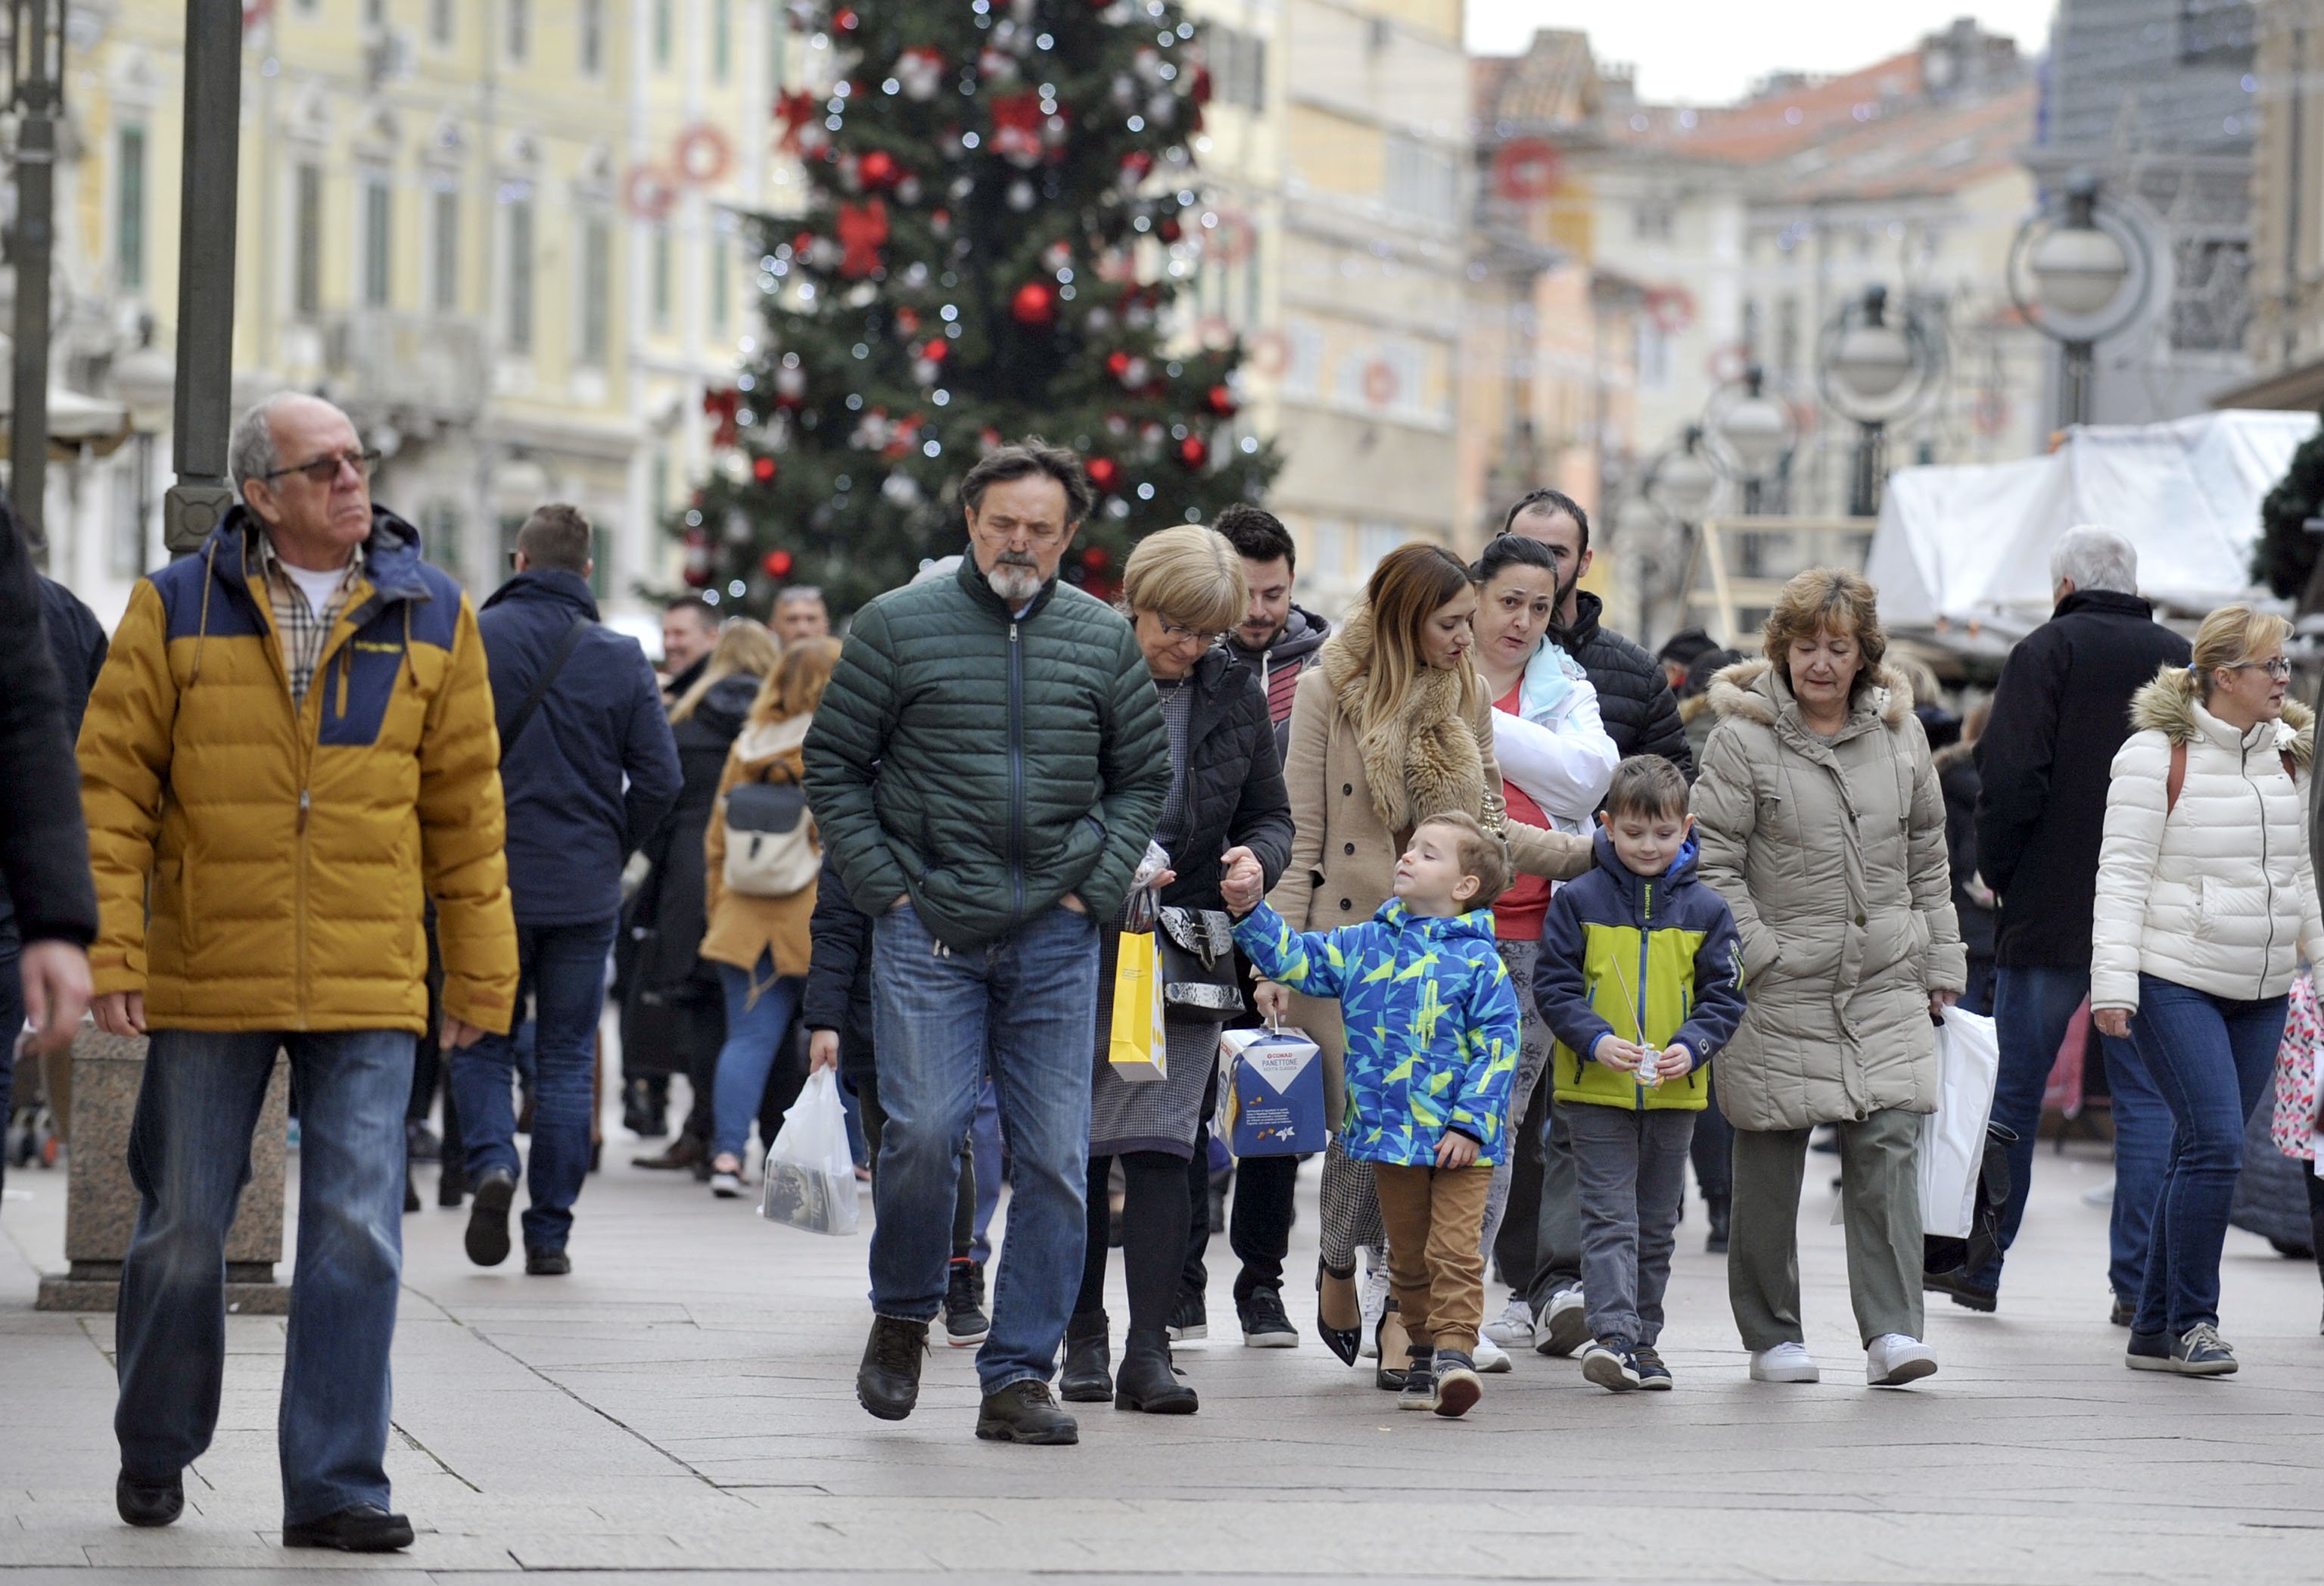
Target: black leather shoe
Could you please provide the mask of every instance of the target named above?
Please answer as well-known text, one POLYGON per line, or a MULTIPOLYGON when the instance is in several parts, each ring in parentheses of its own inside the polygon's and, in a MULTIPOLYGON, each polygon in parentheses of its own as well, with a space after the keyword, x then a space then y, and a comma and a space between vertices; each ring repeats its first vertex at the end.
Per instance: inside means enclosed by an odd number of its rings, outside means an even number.
POLYGON ((352 1553, 385 1553, 410 1547, 415 1535, 407 1516, 392 1514, 374 1504, 359 1504, 312 1521, 283 1525, 282 1544, 285 1548, 326 1548, 352 1553))
POLYGON ((663 1151, 653 1156, 632 1157, 632 1166, 650 1170, 674 1170, 689 1169, 707 1163, 708 1154, 704 1143, 690 1134, 681 1131, 663 1151))
MULTIPOLYGON (((1348 1366, 1354 1367, 1360 1357, 1362 1332, 1360 1315, 1357 1327, 1345 1329, 1333 1327, 1324 1320, 1323 1296, 1327 1270, 1319 1265, 1316 1282, 1318 1298, 1317 1332, 1332 1353, 1348 1366)), ((1332 1275, 1338 1282, 1350 1282, 1352 1277, 1352 1268, 1349 1273, 1332 1275)))
POLYGON ((124 1471, 116 1480, 116 1508, 122 1521, 134 1527, 163 1527, 174 1522, 182 1513, 184 1502, 181 1475, 164 1481, 150 1481, 133 1478, 124 1471))
POLYGON ((526 1255, 526 1271, 529 1276, 567 1276, 571 1272, 571 1264, 567 1252, 561 1249, 529 1249, 526 1255))
POLYGON ((1038 1445, 1071 1445, 1078 1442, 1077 1423, 1058 1406, 1047 1383, 1027 1378, 983 1397, 975 1431, 980 1439, 1038 1445))
POLYGON ((1114 1403, 1117 1408, 1161 1415, 1192 1415, 1198 1409, 1198 1397, 1194 1389, 1178 1380, 1173 1366, 1167 1329, 1130 1329, 1126 1339, 1123 1361, 1116 1376, 1114 1403))
POLYGON ((1109 1353, 1109 1323, 1105 1312, 1075 1313, 1070 1319, 1065 1340, 1065 1362, 1057 1383, 1059 1397, 1067 1402, 1104 1403, 1112 1397, 1113 1388, 1109 1353))
POLYGON ((470 1221, 465 1235, 465 1251, 475 1265, 494 1267, 505 1260, 511 1250, 508 1220, 515 1186, 514 1176, 505 1169, 488 1170, 475 1183, 470 1221))
POLYGON ((1976 1313, 1993 1314, 1997 1308, 1997 1289, 1984 1288, 1972 1283, 1964 1270, 1923 1275, 1923 1285, 1924 1290, 1946 1294, 1957 1305, 1976 1313))
POLYGON ((875 1315, 856 1379, 858 1401, 873 1417, 899 1422, 910 1415, 916 1405, 923 1360, 927 1353, 927 1323, 875 1315))

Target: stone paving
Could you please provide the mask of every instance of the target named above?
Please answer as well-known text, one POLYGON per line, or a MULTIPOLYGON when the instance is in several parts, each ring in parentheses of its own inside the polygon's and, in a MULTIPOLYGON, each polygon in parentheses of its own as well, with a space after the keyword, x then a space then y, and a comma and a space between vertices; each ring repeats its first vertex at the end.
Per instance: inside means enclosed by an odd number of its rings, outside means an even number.
MULTIPOLYGON (((2316 1269, 2231 1234, 2223 1319, 2245 1364, 2237 1378, 2201 1382, 2127 1372, 2104 1314, 2105 1160, 2089 1147, 2040 1157, 2035 1200, 1997 1316, 1932 1305, 1929 1331, 1943 1370, 1909 1392, 1868 1391, 1849 1319, 1832 1197, 1817 1176, 1801 1214, 1810 1342, 1826 1367, 1818 1387, 1751 1385, 1727 1313, 1721 1261, 1701 1253, 1700 1212, 1684 1230, 1664 1351, 1679 1380, 1669 1396, 1610 1396, 1583 1382, 1572 1362, 1524 1356, 1464 1423, 1405 1415, 1306 1335, 1296 1351, 1245 1351, 1233 1327, 1226 1240, 1213 1242, 1212 1341, 1179 1354, 1204 1406, 1194 1418, 1148 1418, 1084 1406, 1079 1448, 1023 1449, 977 1443, 969 1352, 937 1349, 917 1415, 898 1426, 871 1421, 853 1402, 851 1378, 866 1321, 863 1238, 823 1240, 770 1224, 685 1180, 632 1170, 619 1130, 583 1200, 570 1278, 471 1268, 459 1249, 464 1214, 429 1208, 410 1217, 391 1476, 421 1536, 408 1555, 361 1561, 280 1551, 273 1425, 282 1332, 278 1318, 232 1318, 225 1413, 216 1448, 188 1474, 189 1512, 166 1532, 132 1532, 112 1516, 110 1319, 32 1312, 36 1274, 61 1261, 61 1176, 14 1174, 0 1220, 0 1586, 94 1586, 172 1572, 191 1581, 282 1582, 360 1572, 403 1583, 477 1581, 514 1572, 578 1582, 1063 1578, 1114 1581, 1305 1578, 1886 1581, 2318 1581, 2324 1569, 2324 1355, 2316 1269)), ((1294 1272, 1312 1270, 1314 1172, 1305 1173, 1294 1272)), ((1312 1325, 1313 1297, 1295 1283, 1294 1319, 1312 1325)))

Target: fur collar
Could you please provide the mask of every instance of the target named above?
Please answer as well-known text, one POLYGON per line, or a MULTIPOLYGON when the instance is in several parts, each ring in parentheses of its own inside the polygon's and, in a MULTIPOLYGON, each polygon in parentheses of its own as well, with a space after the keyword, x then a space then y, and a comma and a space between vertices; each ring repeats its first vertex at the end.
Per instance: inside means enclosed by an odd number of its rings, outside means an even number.
POLYGON ((812 713, 747 726, 736 740, 733 749, 738 760, 746 765, 756 765, 784 755, 798 753, 813 718, 812 713))
POLYGON ((1948 746, 1932 756, 1932 766, 1941 774, 1956 766, 1972 761, 1975 749, 1974 741, 1960 741, 1948 746))
MULTIPOLYGON (((1462 713, 1461 674, 1431 669, 1422 674, 1397 717, 1377 725, 1360 739, 1367 786, 1377 816, 1390 833, 1401 834, 1428 815, 1456 809, 1476 816, 1482 810, 1485 792, 1482 756, 1473 729, 1462 713)), ((1333 688, 1341 713, 1360 722, 1370 679, 1367 674, 1373 649, 1373 626, 1368 605, 1360 602, 1322 648, 1317 662, 1333 688)))
MULTIPOLYGON (((1722 720, 1736 716, 1772 728, 1784 711, 1797 712, 1788 685, 1778 681, 1772 663, 1763 658, 1741 661, 1715 673, 1709 694, 1711 707, 1722 720)), ((1914 701, 1911 685, 1902 674, 1881 663, 1873 669, 1868 687, 1858 695, 1850 717, 1868 710, 1877 712, 1881 724, 1892 733, 1911 718, 1914 701)))
MULTIPOLYGON (((2188 743, 2202 733, 2194 690, 2182 668, 2166 668, 2163 673, 2140 689, 2133 697, 2131 712, 2135 730, 2161 732, 2173 744, 2188 743)), ((2310 708, 2294 698, 2285 698, 2274 743, 2280 752, 2290 752, 2296 766, 2304 770, 2311 763, 2314 743, 2314 715, 2310 708)), ((2206 710, 2201 716, 2215 721, 2206 710)))

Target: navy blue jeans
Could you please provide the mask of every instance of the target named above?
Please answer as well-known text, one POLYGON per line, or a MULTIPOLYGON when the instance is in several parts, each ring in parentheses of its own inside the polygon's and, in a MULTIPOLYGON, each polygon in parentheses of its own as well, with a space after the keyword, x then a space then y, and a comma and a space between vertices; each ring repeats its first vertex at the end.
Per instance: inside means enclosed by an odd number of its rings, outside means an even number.
POLYGON ((278 1425, 285 1523, 309 1522, 356 1504, 391 1505, 383 1459, 390 1426, 390 1353, 399 1295, 406 1114, 416 1038, 406 1031, 217 1033, 154 1029, 131 1132, 127 1166, 142 1200, 121 1279, 116 1323, 119 1397, 115 1425, 124 1473, 152 1481, 172 1478, 208 1450, 219 1413, 225 1345, 225 1240, 250 1169, 250 1146, 278 1049, 288 1049, 299 1105, 300 1134, 297 1249, 278 1425))
POLYGON ((450 1071, 471 1184, 492 1169, 526 1176, 530 1201, 521 1221, 526 1250, 564 1250, 571 1231, 573 1207, 586 1178, 590 1153, 596 1033, 604 1001, 604 974, 616 921, 610 919, 576 925, 516 927, 521 964, 515 1017, 521 1021, 528 996, 533 1000, 532 1080, 533 1111, 529 1170, 521 1167, 514 1141, 513 1089, 521 1057, 512 1037, 487 1034, 469 1047, 452 1052, 450 1071))
POLYGON ((1010 1149, 1011 1203, 991 1297, 992 1331, 977 1356, 982 1391, 991 1395, 1020 1379, 1049 1379, 1080 1284, 1084 1253, 1084 1185, 1097 994, 1098 927, 1085 916, 1056 907, 1005 937, 958 953, 942 950, 908 903, 876 919, 873 969, 879 1098, 887 1116, 874 1184, 877 1217, 870 1249, 872 1307, 878 1314, 925 1323, 937 1314, 946 1286, 962 1141, 970 1128, 989 1065, 1010 1149))
POLYGON ((713 1157, 743 1154, 781 1044, 803 995, 805 977, 775 977, 770 952, 762 949, 755 971, 748 973, 724 963, 717 965, 724 997, 726 1038, 717 1056, 714 1091, 713 1157))
MULTIPOLYGON (((2017 1134, 2009 1156, 2013 1189, 1998 1231, 2004 1253, 2018 1234, 2027 1203, 2046 1082, 2074 1013, 2089 991, 2085 969, 2037 966, 2003 966, 1997 972, 1994 1010, 1999 1049, 1999 1068, 1991 1117, 2017 1134)), ((2101 1037, 2112 1106, 2116 1180, 2111 1209, 2109 1279, 2113 1294, 2126 1301, 2136 1298, 2146 1266, 2151 1215, 2172 1143, 2172 1116, 2134 1042, 2101 1037)), ((2004 1256, 2000 1252, 1971 1279, 1981 1287, 1998 1288, 2004 1256)))
POLYGON ((2181 1335, 2198 1323, 2217 1324, 2220 1258, 2242 1157, 2246 1124, 2272 1078, 2286 1015, 2285 996, 2251 1001, 2225 999, 2141 973, 2139 1011, 2131 1018, 2131 1035, 2171 1112, 2176 1129, 2160 1192, 2153 1204, 2153 1231, 2133 1330, 2136 1333, 2181 1335))

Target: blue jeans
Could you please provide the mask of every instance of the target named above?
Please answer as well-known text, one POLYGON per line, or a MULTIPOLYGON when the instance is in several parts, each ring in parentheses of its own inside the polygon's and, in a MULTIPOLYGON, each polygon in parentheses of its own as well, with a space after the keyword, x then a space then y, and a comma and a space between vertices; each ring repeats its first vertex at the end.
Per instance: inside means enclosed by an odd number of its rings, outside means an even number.
POLYGON ((414 1066, 415 1036, 405 1031, 214 1032, 153 1030, 130 1137, 127 1166, 142 1202, 123 1268, 116 1317, 119 1398, 115 1425, 124 1473, 149 1480, 170 1480, 208 1450, 219 1412, 225 1347, 225 1240, 250 1169, 250 1146, 278 1049, 288 1049, 299 1103, 301 1140, 297 1252, 278 1425, 286 1524, 315 1520, 356 1504, 391 1504, 383 1459, 391 1422, 390 1355, 400 1281, 406 1112, 414 1066))
POLYGON ((2246 1124, 2272 1078, 2288 1008, 2285 996, 2250 1001, 2225 999, 2141 973, 2139 1011, 2132 1018, 2131 1033, 2173 1118, 2175 1131, 2159 1194, 2153 1203, 2153 1231, 2133 1329, 2136 1333, 2181 1335, 2198 1323, 2217 1323, 2220 1257, 2242 1157, 2246 1124))
POLYGON ((771 953, 762 950, 756 971, 748 973, 729 964, 717 965, 726 1003, 726 1037, 717 1057, 714 1093, 713 1157, 725 1154, 742 1157, 781 1041, 798 1006, 805 977, 774 977, 771 953), (754 980, 761 989, 752 997, 754 980))
POLYGON ((451 1052, 450 1073, 471 1184, 493 1169, 527 1176, 530 1201, 521 1221, 526 1250, 564 1250, 570 1234, 573 1207, 586 1178, 591 1150, 596 1035, 604 1003, 604 973, 616 921, 607 920, 577 925, 516 927, 521 966, 515 1018, 522 1019, 529 995, 532 1000, 532 1125, 529 1171, 519 1162, 512 1089, 525 1059, 516 1037, 487 1034, 469 1047, 451 1052))
MULTIPOLYGON (((2001 1251, 1971 1278, 1981 1287, 1998 1288, 2005 1253, 2018 1233, 2027 1203, 2046 1082, 2074 1013, 2089 991, 2085 969, 2043 966, 2003 966, 1997 971, 1994 1010, 1999 1046, 1999 1068, 1991 1117, 2018 1136, 2009 1154, 2013 1189, 1999 1228, 2001 1251)), ((2152 1211, 2171 1146, 2172 1119, 2134 1042, 2102 1037, 2115 1132, 2116 1180, 2110 1220, 2109 1281, 2113 1294, 2126 1300, 2136 1296, 2145 1270, 2152 1211)))
POLYGON ((992 1297, 992 1328, 977 1358, 982 1392, 992 1394, 1020 1379, 1048 1380, 1081 1281, 1084 1246, 1084 1184, 1097 992, 1098 929, 1087 917, 1056 907, 1008 936, 969 951, 943 952, 908 903, 875 921, 873 975, 880 1101, 887 1114, 875 1183, 876 1222, 870 1249, 872 1306, 879 1314, 924 1323, 936 1315, 945 1291, 961 1143, 975 1111, 988 1062, 1011 1149, 1013 1198, 992 1297))
POLYGON ((989 1077, 982 1085, 970 1134, 975 1194, 972 1259, 981 1267, 991 1260, 990 1225, 997 1207, 1001 1186, 1004 1156, 997 1093, 989 1077))

